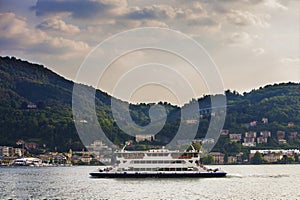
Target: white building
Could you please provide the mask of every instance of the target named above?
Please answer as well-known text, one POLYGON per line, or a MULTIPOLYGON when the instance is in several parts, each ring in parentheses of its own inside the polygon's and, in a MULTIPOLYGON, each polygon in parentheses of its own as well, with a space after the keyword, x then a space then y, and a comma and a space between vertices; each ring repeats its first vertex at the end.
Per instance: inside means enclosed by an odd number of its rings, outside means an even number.
POLYGON ((233 142, 240 142, 242 138, 242 134, 229 134, 230 141, 233 142))
POLYGON ((136 142, 147 141, 153 141, 155 139, 154 135, 136 135, 135 140, 136 142))
POLYGON ((0 156, 4 157, 8 157, 13 156, 13 148, 12 147, 4 146, 0 146, 0 156))

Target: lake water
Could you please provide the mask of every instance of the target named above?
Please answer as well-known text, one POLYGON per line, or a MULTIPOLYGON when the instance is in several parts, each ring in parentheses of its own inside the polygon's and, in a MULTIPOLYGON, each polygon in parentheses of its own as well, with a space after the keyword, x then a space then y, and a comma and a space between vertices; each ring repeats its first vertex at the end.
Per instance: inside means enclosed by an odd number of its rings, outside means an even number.
POLYGON ((187 178, 175 179, 155 179, 151 178, 143 179, 95 179, 89 178, 89 172, 95 171, 97 167, 84 166, 64 167, 4 167, 0 168, 0 199, 300 199, 300 165, 240 165, 238 166, 219 166, 223 169, 228 172, 228 176, 224 178, 201 178, 191 179, 187 178))

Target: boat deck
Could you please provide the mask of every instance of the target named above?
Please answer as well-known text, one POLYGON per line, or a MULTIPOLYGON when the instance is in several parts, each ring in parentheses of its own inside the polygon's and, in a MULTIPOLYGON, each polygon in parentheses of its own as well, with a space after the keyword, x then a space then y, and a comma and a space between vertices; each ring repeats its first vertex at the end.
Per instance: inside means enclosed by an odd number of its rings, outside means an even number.
POLYGON ((209 177, 225 177, 227 173, 225 172, 91 172, 90 174, 91 178, 149 178, 197 178, 204 177, 202 178, 209 177))

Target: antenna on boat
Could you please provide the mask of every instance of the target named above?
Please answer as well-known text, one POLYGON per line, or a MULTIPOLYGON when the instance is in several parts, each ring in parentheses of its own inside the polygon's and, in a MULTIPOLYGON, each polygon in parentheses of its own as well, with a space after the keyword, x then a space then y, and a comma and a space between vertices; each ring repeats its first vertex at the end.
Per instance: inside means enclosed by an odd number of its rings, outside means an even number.
POLYGON ((193 151, 195 151, 195 147, 194 149, 193 144, 189 145, 191 146, 193 151))
POLYGON ((130 140, 128 141, 126 141, 124 147, 123 146, 122 151, 124 151, 126 147, 127 146, 131 146, 132 141, 130 140))

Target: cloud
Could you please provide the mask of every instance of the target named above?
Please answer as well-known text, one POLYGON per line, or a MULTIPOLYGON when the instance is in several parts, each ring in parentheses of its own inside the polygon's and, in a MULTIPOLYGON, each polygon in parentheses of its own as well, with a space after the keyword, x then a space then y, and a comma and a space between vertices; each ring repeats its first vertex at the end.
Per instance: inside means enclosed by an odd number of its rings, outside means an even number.
POLYGON ((235 10, 231 10, 226 16, 226 17, 229 22, 238 26, 245 26, 254 25, 262 27, 268 27, 269 25, 269 24, 266 20, 267 16, 265 15, 261 17, 258 16, 248 11, 235 10))
POLYGON ((265 50, 262 48, 256 48, 252 49, 252 52, 257 55, 261 55, 265 53, 265 50))
POLYGON ((168 28, 170 27, 165 23, 160 21, 154 20, 145 20, 147 21, 143 21, 141 25, 141 26, 152 27, 168 28))
POLYGON ((274 0, 265 0, 265 5, 270 8, 284 10, 288 10, 288 8, 282 4, 280 3, 278 2, 280 1, 274 0))
POLYGON ((43 31, 39 29, 31 28, 28 24, 26 19, 15 15, 16 14, 9 12, 11 13, 0 13, 0 42, 2 49, 2 51, 6 50, 15 51, 20 51, 25 52, 31 54, 43 54, 59 56, 70 56, 74 55, 88 51, 90 47, 87 43, 80 41, 76 41, 68 39, 61 37, 53 37, 49 35, 43 31))
POLYGON ((200 17, 192 19, 188 19, 187 18, 186 23, 188 26, 189 30, 192 30, 192 32, 202 32, 213 31, 217 31, 221 29, 221 23, 215 19, 210 17, 206 17, 200 17))
MULTIPOLYGON (((37 16, 48 16, 67 15, 74 19, 84 19, 89 20, 87 24, 96 24, 100 25, 107 24, 114 25, 116 29, 120 28, 121 30, 134 27, 155 24, 154 26, 176 28, 190 29, 197 30, 203 26, 203 31, 212 30, 220 30, 225 17, 227 21, 238 26, 248 26, 253 25, 263 27, 269 26, 267 17, 262 14, 259 16, 249 11, 243 11, 243 8, 248 8, 260 4, 264 1, 271 1, 269 0, 225 0, 204 0, 199 2, 191 1, 173 1, 174 4, 157 2, 157 4, 151 5, 150 3, 132 2, 128 4, 127 0, 88 0, 84 1, 80 0, 37 0, 36 5, 32 7, 37 16), (119 27, 122 22, 125 25, 119 27), (129 24, 129 27, 124 27, 129 24)), ((54 21, 46 20, 37 27, 43 30, 64 30, 68 32, 71 27, 67 28, 63 21, 54 21)), ((77 28, 73 27, 73 31, 77 28)))
POLYGON ((183 6, 179 7, 175 4, 174 6, 166 5, 154 5, 142 7, 134 7, 128 8, 127 12, 120 16, 119 15, 119 19, 126 20, 133 20, 143 22, 139 25, 149 25, 153 24, 154 26, 165 27, 178 28, 186 27, 183 29, 189 28, 194 29, 203 28, 206 30, 211 30, 220 29, 221 23, 217 20, 215 16, 210 16, 200 2, 189 2, 183 6))
POLYGON ((204 0, 202 1, 202 5, 204 5, 209 12, 209 13, 213 13, 218 14, 225 15, 231 11, 231 10, 247 8, 249 9, 254 6, 256 6, 262 3, 265 0, 204 0))
POLYGON ((286 64, 300 64, 300 59, 298 58, 291 58, 285 57, 287 58, 283 58, 279 61, 281 61, 281 63, 286 64))
POLYGON ((191 9, 192 7, 192 9, 197 11, 199 13, 206 13, 206 11, 202 4, 199 2, 193 2, 192 5, 191 9))
POLYGON ((43 32, 39 30, 35 31, 28 27, 26 19, 15 15, 14 13, 10 12, 8 13, 0 13, 0 39, 2 46, 3 50, 5 48, 10 48, 21 49, 25 46, 38 44, 39 43, 47 38, 47 35, 43 32))
POLYGON ((251 43, 253 39, 248 33, 244 32, 234 32, 236 33, 232 33, 228 41, 229 44, 233 45, 242 44, 242 45, 249 44, 251 43))
POLYGON ((153 5, 151 6, 147 6, 143 8, 135 7, 131 8, 128 12, 128 13, 123 16, 123 17, 127 19, 135 20, 152 19, 150 20, 159 19, 167 19, 174 18, 176 15, 177 14, 175 9, 171 6, 167 5, 153 5))
POLYGON ((44 30, 57 31, 66 33, 71 34, 75 34, 79 32, 81 32, 80 31, 79 27, 69 24, 65 23, 63 20, 55 18, 49 18, 45 20, 37 26, 35 26, 39 29, 44 30))
POLYGON ((108 1, 110 0, 89 0, 85 1, 79 0, 38 0, 35 6, 32 7, 32 10, 34 10, 37 16, 41 16, 54 15, 62 13, 66 13, 70 14, 72 18, 83 19, 87 19, 94 18, 100 15, 104 16, 112 10, 116 9, 120 7, 127 6, 127 1, 125 0, 115 1, 117 0, 108 1))

